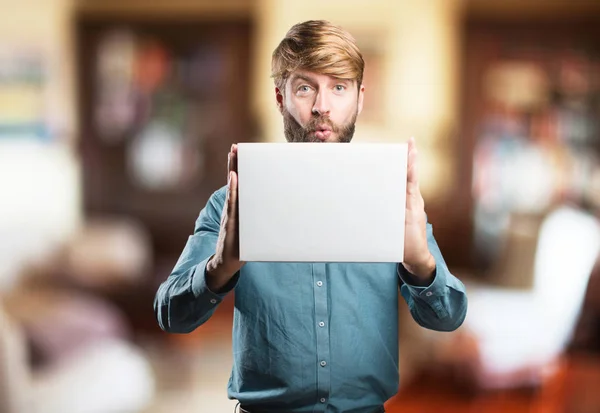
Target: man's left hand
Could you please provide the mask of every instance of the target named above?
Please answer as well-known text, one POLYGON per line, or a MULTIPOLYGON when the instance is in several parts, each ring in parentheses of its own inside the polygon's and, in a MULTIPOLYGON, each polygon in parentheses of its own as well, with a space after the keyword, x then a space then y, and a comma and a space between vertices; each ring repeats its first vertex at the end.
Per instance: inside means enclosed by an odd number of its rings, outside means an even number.
POLYGON ((404 251, 404 258, 403 265, 409 273, 413 274, 413 280, 415 284, 426 286, 432 282, 436 265, 435 260, 428 247, 426 229, 426 216, 424 206, 424 200, 420 191, 418 176, 418 167, 419 165, 418 154, 414 138, 411 137, 408 143, 408 159, 407 182, 404 251))

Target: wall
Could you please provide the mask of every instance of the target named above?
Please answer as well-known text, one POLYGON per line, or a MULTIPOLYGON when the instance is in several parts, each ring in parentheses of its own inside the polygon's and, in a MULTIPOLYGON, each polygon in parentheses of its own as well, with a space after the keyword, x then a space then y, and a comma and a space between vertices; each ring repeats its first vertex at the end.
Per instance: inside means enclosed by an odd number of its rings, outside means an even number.
MULTIPOLYGON (((262 122, 265 141, 283 141, 281 116, 275 106, 273 81, 269 78, 271 53, 293 24, 307 19, 327 19, 348 29, 358 38, 358 34, 383 33, 385 55, 381 93, 384 100, 382 122, 368 124, 357 122, 356 141, 401 142, 415 135, 422 156, 421 185, 426 200, 439 202, 451 194, 455 167, 453 150, 454 142, 450 139, 458 114, 457 102, 458 40, 460 9, 459 1, 449 0, 415 1, 407 0, 392 2, 382 0, 368 1, 354 0, 310 1, 297 2, 293 1, 261 0, 257 3, 256 14, 259 25, 254 76, 256 88, 254 93, 257 115, 262 122)), ((369 85, 365 85, 365 93, 369 93, 369 85)))
POLYGON ((25 0, 18 2, 0 1, 0 48, 33 48, 40 51, 46 59, 48 81, 43 100, 44 108, 56 135, 55 140, 49 143, 36 140, 13 139, 5 135, 0 138, 0 186, 1 190, 0 219, 0 289, 11 285, 21 264, 27 260, 40 258, 49 252, 76 229, 80 220, 79 189, 79 172, 76 158, 73 153, 72 140, 76 126, 73 93, 74 82, 69 26, 71 7, 70 0, 25 0))
MULTIPOLYGON (((233 18, 250 16, 255 21, 255 40, 252 78, 254 110, 261 127, 261 139, 268 141, 283 141, 281 117, 275 106, 272 80, 270 76, 270 59, 272 51, 288 29, 295 23, 303 20, 325 18, 346 27, 358 37, 375 33, 381 35, 384 54, 381 85, 377 92, 383 101, 381 122, 357 122, 356 141, 402 142, 414 134, 422 155, 421 186, 427 202, 443 202, 451 193, 455 168, 454 142, 450 137, 458 115, 457 94, 459 9, 458 0, 404 1, 399 2, 355 0, 319 2, 311 0, 300 2, 288 0, 228 0, 217 2, 206 2, 187 0, 149 2, 136 0, 127 2, 111 0, 25 0, 18 3, 0 0, 0 44, 38 45, 48 57, 50 78, 48 90, 49 111, 57 132, 57 143, 52 145, 29 143, 1 142, 0 179, 4 199, 0 211, 0 226, 4 234, 1 240, 0 255, 11 256, 16 249, 41 253, 66 237, 77 228, 81 220, 78 165, 73 153, 77 133, 72 22, 75 12, 128 15, 153 18, 157 16, 182 16, 203 19, 233 18), (32 245, 33 233, 38 237, 37 248, 16 247, 16 244, 32 245), (17 232, 23 240, 19 243, 8 241, 17 232)), ((8 276, 0 274, 0 282, 8 276)))

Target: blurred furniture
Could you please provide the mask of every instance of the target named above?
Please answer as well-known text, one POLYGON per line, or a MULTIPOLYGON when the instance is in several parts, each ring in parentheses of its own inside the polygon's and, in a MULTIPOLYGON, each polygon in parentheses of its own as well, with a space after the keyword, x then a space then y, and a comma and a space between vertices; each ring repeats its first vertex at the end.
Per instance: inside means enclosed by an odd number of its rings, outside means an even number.
POLYGON ((0 188, 2 188, 2 200, 0 204, 0 291, 5 291, 19 282, 18 277, 23 266, 43 259, 55 253, 59 246, 71 237, 80 224, 80 196, 78 162, 71 149, 65 145, 52 145, 27 139, 0 139, 0 188))
POLYGON ((522 213, 514 212, 510 216, 505 234, 500 245, 498 259, 485 275, 485 280, 495 286, 517 289, 532 289, 534 282, 535 259, 541 225, 546 215, 545 213, 522 213))
POLYGON ((105 292, 113 291, 122 288, 131 288, 140 287, 147 283, 148 272, 152 269, 153 254, 151 237, 148 230, 141 224, 132 219, 121 217, 104 216, 89 218, 74 235, 65 247, 62 266, 70 280, 82 287, 105 292))
POLYGON ((478 386, 485 388, 512 387, 539 383, 547 371, 563 354, 574 330, 585 295, 587 284, 600 249, 600 226, 596 218, 581 210, 563 205, 549 213, 542 224, 535 256, 533 285, 531 289, 497 288, 474 284, 468 285, 469 309, 463 328, 467 333, 473 335, 477 343, 477 364, 474 369, 478 386))
POLYGON ((25 340, 22 333, 18 327, 4 312, 0 303, 0 412, 7 413, 28 413, 26 397, 26 387, 29 379, 28 375, 26 347, 25 340))
POLYGON ((572 341, 570 345, 570 350, 578 352, 590 353, 600 355, 600 253, 597 258, 595 266, 590 279, 580 318, 572 341))
POLYGON ((1 294, 0 335, 0 393, 0 412, 19 413, 114 413, 143 411, 152 401, 154 396, 155 376, 145 352, 137 345, 130 318, 115 304, 117 292, 123 290, 131 291, 143 284, 152 260, 152 254, 149 237, 144 228, 132 220, 110 217, 88 220, 52 253, 41 260, 31 262, 19 271, 14 286, 1 294))
POLYGON ((23 328, 4 312, 0 306, 0 412, 7 413, 106 413, 140 412, 151 403, 154 393, 154 376, 148 361, 138 348, 121 339, 107 337, 83 343, 54 362, 38 368, 33 368, 27 354, 29 346, 23 328))
POLYGON ((258 138, 260 131, 255 130, 250 100, 252 25, 248 16, 221 17, 152 15, 139 17, 132 14, 95 14, 81 9, 76 16, 78 92, 80 129, 79 150, 81 155, 83 212, 86 220, 101 217, 125 217, 142 225, 148 235, 152 256, 142 284, 111 291, 110 299, 126 312, 135 328, 144 333, 161 333, 151 311, 154 295, 159 285, 170 273, 191 233, 199 213, 213 191, 226 184, 227 154, 233 143, 251 141, 258 138))
POLYGON ((178 256, 192 231, 199 212, 213 191, 226 184, 227 154, 233 143, 255 139, 249 100, 251 29, 250 21, 243 18, 224 20, 181 19, 165 17, 141 18, 81 14, 77 19, 79 91, 81 130, 80 149, 83 180, 83 204, 85 216, 125 216, 140 222, 148 229, 156 260, 178 256))
POLYGON ((556 2, 485 1, 467 0, 461 22, 461 66, 460 70, 461 118, 454 151, 458 160, 452 201, 428 205, 428 214, 436 229, 436 238, 450 268, 463 267, 474 273, 487 270, 502 258, 498 254, 509 218, 513 212, 541 212, 549 206, 567 199, 580 203, 582 198, 598 198, 600 191, 593 177, 600 166, 600 128, 597 120, 600 112, 600 91, 597 74, 600 66, 600 3, 596 1, 556 2))

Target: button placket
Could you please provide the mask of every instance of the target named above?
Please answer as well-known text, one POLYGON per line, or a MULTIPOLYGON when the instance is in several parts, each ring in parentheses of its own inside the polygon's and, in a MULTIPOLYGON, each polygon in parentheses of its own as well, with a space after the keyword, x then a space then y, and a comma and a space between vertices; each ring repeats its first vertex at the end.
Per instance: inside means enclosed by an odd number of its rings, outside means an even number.
POLYGON ((317 368, 317 393, 321 404, 316 406, 316 411, 323 412, 330 392, 330 369, 326 368, 330 357, 329 348, 329 330, 326 326, 325 321, 329 319, 328 308, 328 295, 326 267, 324 263, 312 264, 315 306, 317 349, 318 370, 317 368))

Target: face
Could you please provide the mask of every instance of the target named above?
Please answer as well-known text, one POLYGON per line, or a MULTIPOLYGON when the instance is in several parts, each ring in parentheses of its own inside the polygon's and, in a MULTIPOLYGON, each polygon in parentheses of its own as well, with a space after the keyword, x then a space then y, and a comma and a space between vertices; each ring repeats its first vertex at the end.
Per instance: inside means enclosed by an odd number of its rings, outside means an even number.
POLYGON ((364 90, 363 85, 357 85, 356 81, 345 80, 326 75, 305 71, 296 71, 290 75, 286 82, 284 92, 276 87, 276 97, 278 106, 283 116, 285 136, 288 142, 350 142, 354 134, 356 118, 362 109, 364 90))

